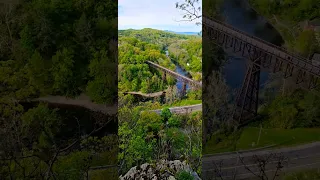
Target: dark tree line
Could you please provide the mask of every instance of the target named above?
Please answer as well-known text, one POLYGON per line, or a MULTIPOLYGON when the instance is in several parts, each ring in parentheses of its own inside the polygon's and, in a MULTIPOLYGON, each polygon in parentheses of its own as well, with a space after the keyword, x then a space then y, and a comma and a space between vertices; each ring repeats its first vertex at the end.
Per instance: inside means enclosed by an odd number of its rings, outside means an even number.
POLYGON ((91 176, 104 176, 111 179, 117 176, 116 170, 110 171, 108 175, 94 171, 90 168, 96 166, 116 164, 116 157, 118 145, 116 135, 98 134, 109 125, 115 123, 115 117, 108 117, 99 113, 91 112, 92 123, 89 129, 76 117, 67 116, 68 113, 61 113, 61 109, 54 109, 45 104, 33 104, 31 108, 26 106, 26 100, 47 95, 57 95, 71 97, 77 96, 81 93, 87 94, 95 103, 112 104, 117 100, 117 80, 115 75, 117 71, 117 5, 114 1, 60 0, 22 0, 19 4, 0 14, 0 147, 0 179, 79 179, 91 176))
POLYGON ((116 4, 109 1, 57 1, 35 0, 31 1, 23 1, 13 9, 0 15, 0 47, 1 51, 0 56, 1 82, 2 84, 1 95, 8 95, 20 99, 44 95, 53 94, 68 96, 76 96, 82 93, 86 93, 95 101, 101 103, 107 103, 115 101, 109 97, 114 97, 116 90, 115 77, 113 77, 116 71, 116 60, 117 32, 117 22, 115 18, 117 15, 116 4))

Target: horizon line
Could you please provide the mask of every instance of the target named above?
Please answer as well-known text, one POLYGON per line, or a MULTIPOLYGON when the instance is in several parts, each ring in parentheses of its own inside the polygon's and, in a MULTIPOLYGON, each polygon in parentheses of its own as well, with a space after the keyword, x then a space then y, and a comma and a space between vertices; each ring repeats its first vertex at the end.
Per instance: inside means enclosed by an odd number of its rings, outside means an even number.
POLYGON ((197 33, 201 33, 198 31, 176 31, 167 29, 165 30, 161 29, 151 28, 146 27, 144 28, 130 28, 122 29, 124 28, 120 29, 117 30, 136 30, 151 29, 163 31, 179 32, 184 32, 197 33))

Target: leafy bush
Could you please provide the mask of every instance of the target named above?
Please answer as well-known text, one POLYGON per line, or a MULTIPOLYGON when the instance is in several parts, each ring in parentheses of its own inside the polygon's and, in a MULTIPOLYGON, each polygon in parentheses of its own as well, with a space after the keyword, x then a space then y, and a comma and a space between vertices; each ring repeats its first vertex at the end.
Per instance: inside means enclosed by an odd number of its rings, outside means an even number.
POLYGON ((180 172, 176 175, 176 179, 179 180, 194 180, 194 178, 190 173, 185 171, 182 171, 180 172))
POLYGON ((161 115, 163 122, 167 122, 172 115, 172 114, 169 108, 165 107, 167 108, 165 108, 161 111, 161 115))
POLYGON ((172 116, 168 119, 168 123, 169 127, 178 127, 182 124, 181 123, 180 119, 176 116, 172 116))

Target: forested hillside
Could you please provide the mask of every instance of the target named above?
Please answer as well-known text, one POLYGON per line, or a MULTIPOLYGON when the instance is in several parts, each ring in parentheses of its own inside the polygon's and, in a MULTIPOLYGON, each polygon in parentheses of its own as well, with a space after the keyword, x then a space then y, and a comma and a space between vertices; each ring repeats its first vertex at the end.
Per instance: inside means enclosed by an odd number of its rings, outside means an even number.
POLYGON ((177 40, 186 39, 190 39, 191 36, 175 34, 175 33, 164 31, 149 28, 145 28, 141 30, 127 29, 129 30, 119 30, 119 38, 128 36, 130 37, 134 37, 142 41, 147 42, 153 44, 159 45, 163 48, 161 49, 164 50, 164 48, 177 41, 177 40))
POLYGON ((181 40, 174 43, 169 46, 168 49, 170 57, 185 69, 189 72, 190 72, 194 79, 200 81, 202 80, 202 40, 199 38, 193 38, 195 39, 185 40, 181 40))
POLYGON ((116 90, 115 83, 112 79, 116 71, 115 57, 116 51, 116 36, 111 29, 116 33, 117 21, 112 17, 117 13, 115 4, 109 2, 99 1, 95 2, 83 1, 65 1, 59 0, 55 1, 37 0, 31 1, 23 1, 16 9, 1 15, 0 32, 0 81, 2 85, 0 93, 3 97, 11 96, 17 99, 24 99, 30 97, 35 97, 53 94, 67 96, 76 96, 83 92, 87 94, 95 101, 101 103, 115 101, 108 97, 115 97, 116 90))
POLYGON ((119 37, 119 124, 120 154, 119 152, 120 173, 125 174, 132 167, 144 163, 154 163, 163 160, 186 160, 196 172, 200 172, 201 163, 200 159, 201 151, 201 112, 197 112, 185 115, 173 114, 164 106, 172 106, 183 98, 187 101, 201 102, 201 94, 201 90, 188 93, 187 97, 183 97, 179 98, 176 86, 176 80, 168 75, 163 79, 163 72, 148 66, 145 62, 149 60, 174 71, 178 65, 185 68, 188 67, 187 63, 192 63, 192 68, 185 69, 191 73, 194 72, 201 73, 201 37, 195 36, 180 35, 169 32, 147 28, 140 30, 119 30, 119 37), (138 102, 134 101, 135 97, 128 95, 123 95, 123 92, 130 91, 140 91, 144 93, 149 93, 166 90, 165 103, 159 101, 155 98, 147 102, 138 102), (175 49, 177 53, 182 52, 179 61, 175 56, 171 56, 170 47, 179 45, 175 49), (147 112, 152 109, 162 109, 160 114, 153 112, 147 112), (169 48, 169 55, 165 54, 169 48))
MULTIPOLYGON (((320 20, 320 2, 319 0, 269 1, 262 0, 260 1, 250 0, 251 5, 261 14, 265 16, 280 33, 286 43, 285 45, 293 51, 300 53, 306 57, 311 58, 312 54, 316 52, 320 53, 320 42, 318 42, 316 37, 319 32, 314 26, 312 22, 316 20, 320 20)), ((265 88, 261 97, 263 97, 265 101, 265 106, 261 108, 261 113, 267 116, 265 126, 275 128, 281 128, 285 129, 307 127, 319 127, 320 117, 318 107, 319 95, 318 90, 314 90, 310 91, 301 89, 297 86, 295 82, 281 78, 282 76, 278 74, 273 74, 265 88)))
POLYGON ((258 13, 266 17, 279 32, 286 42, 286 47, 299 53, 307 57, 312 55, 315 52, 320 52, 320 42, 318 37, 317 41, 317 36, 319 37, 319 31, 314 31, 312 27, 306 24, 307 20, 312 26, 313 22, 319 26, 320 16, 320 0, 288 0, 280 1, 258 0, 249 0, 250 4, 258 11, 258 13))
POLYGON ((175 70, 175 65, 168 56, 166 56, 165 50, 173 44, 179 41, 184 41, 184 45, 179 50, 183 50, 184 47, 191 47, 197 42, 198 48, 192 51, 191 48, 188 53, 194 54, 187 57, 183 60, 176 62, 183 67, 186 67, 188 62, 192 60, 193 64, 191 65, 198 67, 190 70, 198 70, 195 72, 201 72, 201 48, 201 38, 194 36, 180 35, 158 30, 146 28, 142 30, 120 30, 119 33, 119 91, 130 91, 153 92, 161 91, 167 88, 167 85, 173 85, 176 81, 170 77, 166 77, 166 81, 162 81, 162 72, 151 68, 144 61, 151 61, 172 70, 175 70))
MULTIPOLYGON (((117 173, 115 168, 108 168, 100 170, 92 170, 91 167, 116 164, 118 146, 116 134, 117 126, 116 118, 75 105, 61 102, 63 104, 47 103, 39 103, 36 98, 52 95, 59 95, 64 98, 74 97, 80 94, 87 94, 95 103, 106 104, 113 104, 117 99, 116 59, 117 53, 117 4, 112 1, 98 0, 93 1, 81 0, 21 0, 17 6, 0 13, 0 170, 0 179, 117 179, 117 173)), ((58 96, 51 96, 54 100, 58 96)))

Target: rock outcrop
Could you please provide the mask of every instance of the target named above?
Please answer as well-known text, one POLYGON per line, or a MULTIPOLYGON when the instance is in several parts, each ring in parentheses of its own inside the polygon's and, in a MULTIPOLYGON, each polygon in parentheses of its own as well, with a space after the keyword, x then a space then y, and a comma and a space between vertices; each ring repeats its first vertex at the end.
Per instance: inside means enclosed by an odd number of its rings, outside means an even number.
POLYGON ((155 163, 157 164, 152 164, 146 163, 139 166, 132 167, 124 176, 120 176, 120 180, 176 180, 175 175, 180 172, 183 171, 189 172, 194 178, 194 180, 201 180, 197 173, 193 171, 190 167, 186 162, 182 162, 178 160, 170 161, 162 160, 162 161, 155 163))

